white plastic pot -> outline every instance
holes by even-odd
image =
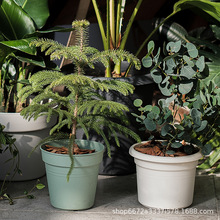
[[[154,156],[141,153],[135,150],[134,147],[140,144],[135,144],[130,147],[129,152],[134,158],[136,164],[137,176],[137,181],[138,201],[143,205],[147,207],[157,208],[162,209],[173,209],[184,208],[189,206],[193,203],[194,188],[196,169],[198,162],[202,155],[198,152],[192,155],[179,157],[168,157]]]
[[[15,144],[19,151],[20,159],[20,165],[19,167],[22,172],[22,176],[17,174],[13,177],[13,181],[21,181],[35,179],[45,175],[45,166],[42,160],[40,149],[36,149],[31,155],[32,156],[28,157],[33,148],[45,137],[49,136],[49,131],[51,127],[55,124],[57,118],[52,118],[49,124],[45,121],[47,116],[42,116],[35,120],[31,119],[30,121],[26,120],[18,113],[0,113],[0,123],[5,126],[4,131],[13,136],[16,140]],[[12,165],[12,161],[6,162],[12,156],[8,150],[0,155],[0,180],[4,179],[6,174],[10,169]],[[6,178],[9,180],[11,179],[12,175],[10,175]]]

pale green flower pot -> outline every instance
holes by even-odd
[[[82,148],[91,149],[95,149],[95,153],[80,155],[74,155],[74,167],[71,174],[69,178],[69,183],[67,180],[67,174],[69,170],[71,162],[69,155],[57,154],[48,152],[41,147],[42,156],[44,163],[45,161],[47,179],[50,198],[51,205],[56,208],[68,210],[80,210],[87,209],[93,206],[95,198],[98,176],[99,166],[102,160],[103,156],[104,149],[104,145],[98,142],[93,141],[81,140],[76,140],[76,143]],[[53,146],[67,146],[69,140],[61,140],[48,143]]]

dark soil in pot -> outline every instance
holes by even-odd
[[[45,145],[45,150],[52,153],[61,154],[69,154],[69,150],[68,148],[63,146],[61,147],[57,147],[49,145]],[[75,146],[73,150],[73,155],[87,154],[95,152],[95,150],[85,149],[80,149],[77,144],[73,145]]]
[[[198,150],[198,149],[193,146],[194,145],[186,144],[183,140],[182,143],[182,147],[173,149],[171,149],[165,145],[164,146],[164,141],[154,140],[152,140],[139,145],[134,148],[137,151],[146,154],[154,156],[168,157],[172,157],[185,156],[193,154],[199,151]]]

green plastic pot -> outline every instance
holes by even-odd
[[[103,157],[104,145],[98,142],[93,141],[81,140],[76,140],[76,143],[82,148],[91,149],[95,149],[95,153],[79,155],[74,155],[74,167],[68,181],[67,180],[67,175],[70,168],[71,161],[69,155],[63,154],[57,154],[45,151],[43,145],[41,148],[42,158],[45,163],[48,186],[51,205],[56,208],[68,210],[81,210],[91,208],[94,204],[95,197],[98,178],[99,167]],[[60,140],[56,141],[50,142],[47,144],[58,147],[68,146],[68,140]]]

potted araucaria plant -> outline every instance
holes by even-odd
[[[135,100],[134,104],[140,112],[140,115],[133,114],[137,120],[148,135],[148,141],[133,145],[130,149],[130,153],[135,159],[137,170],[138,196],[139,202],[145,206],[167,209],[182,208],[186,207],[192,204],[193,200],[195,175],[198,161],[202,156],[210,153],[212,149],[211,145],[209,141],[215,134],[214,130],[219,129],[219,89],[210,79],[205,86],[202,81],[209,76],[209,69],[206,64],[204,56],[200,56],[195,45],[189,42],[185,43],[178,42],[170,42],[163,47],[164,55],[162,57],[160,47],[155,55],[154,50],[154,44],[151,40],[148,45],[148,54],[143,58],[142,62],[145,67],[151,67],[151,74],[154,80],[157,84],[164,98],[159,100],[157,105],[143,105],[140,99]],[[152,67],[153,63],[156,66]]]
[[[90,130],[92,130],[101,135],[105,142],[107,150],[110,154],[110,139],[114,139],[117,145],[119,144],[117,133],[123,133],[134,138],[135,140],[140,141],[140,138],[134,132],[127,128],[127,120],[125,113],[129,109],[124,105],[113,101],[109,101],[100,95],[99,90],[107,92],[113,90],[126,95],[133,91],[133,86],[128,83],[111,80],[95,80],[90,77],[84,75],[84,67],[88,65],[93,68],[95,62],[101,62],[105,65],[108,65],[108,59],[112,58],[116,62],[120,57],[125,59],[130,55],[126,52],[120,51],[103,51],[101,52],[94,48],[87,46],[87,33],[88,21],[83,20],[81,21],[74,21],[72,25],[76,33],[77,44],[73,46],[67,47],[55,41],[47,39],[40,39],[32,42],[31,44],[41,48],[52,59],[59,59],[63,57],[72,61],[76,68],[72,74],[65,74],[59,71],[41,71],[33,75],[30,79],[30,85],[22,89],[19,94],[24,99],[33,93],[37,95],[33,99],[30,105],[22,110],[21,115],[28,119],[32,118],[36,119],[42,115],[47,115],[49,121],[53,114],[58,116],[57,124],[53,126],[50,132],[50,136],[44,140],[45,145],[40,142],[43,160],[46,165],[46,171],[51,204],[57,208],[72,210],[78,210],[90,208],[94,203],[99,167],[105,147],[102,143],[89,140],[80,140],[76,138],[76,133],[79,128],[83,129],[88,138]],[[64,86],[67,95],[63,96],[54,90],[58,86]],[[51,103],[41,103],[45,99],[50,99]],[[107,129],[107,133],[102,131]]]

